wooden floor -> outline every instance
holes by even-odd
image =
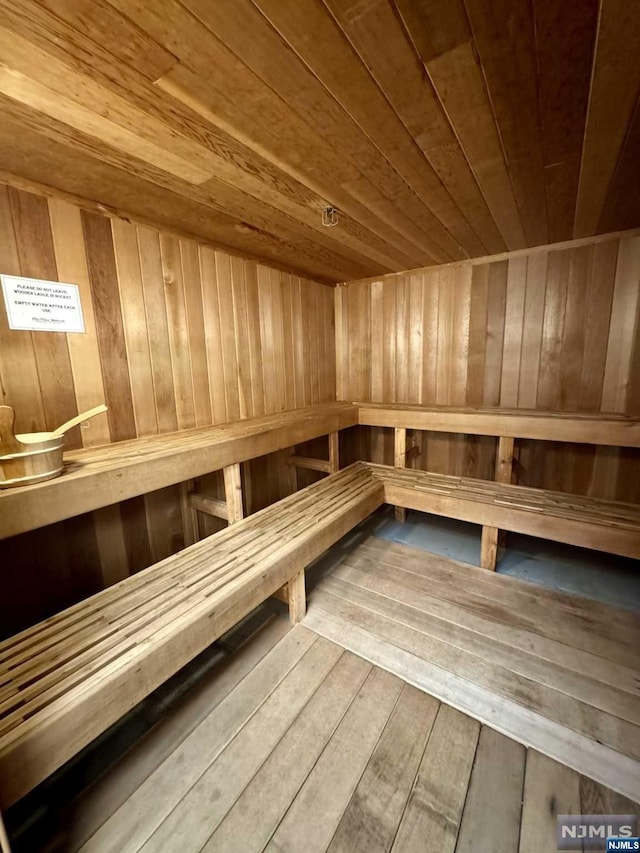
[[[312,591],[306,626],[525,745],[542,752],[638,801],[640,797],[640,618],[632,612],[530,584],[406,546],[371,536],[341,558]]]
[[[554,851],[557,813],[635,813],[639,806],[586,777],[506,737],[302,625],[290,630],[284,618],[273,621],[200,686],[193,694],[66,811],[56,851],[189,853],[193,851],[263,851],[371,853],[378,851],[490,851],[494,853],[545,853]]]

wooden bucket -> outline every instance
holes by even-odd
[[[63,455],[64,435],[52,437],[51,433],[30,433],[16,436],[13,431],[14,419],[14,410],[8,406],[0,406],[0,489],[26,485],[54,478],[60,475],[63,469]]]

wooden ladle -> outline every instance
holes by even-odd
[[[101,404],[93,408],[80,414],[69,420],[50,433],[51,437],[58,437],[64,435],[69,430],[74,427],[91,418],[107,411],[107,405]]]

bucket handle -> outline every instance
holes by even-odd
[[[4,405],[0,407],[0,456],[23,451],[25,446],[15,438],[14,429],[15,414],[12,407]]]

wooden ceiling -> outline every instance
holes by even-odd
[[[74,195],[327,281],[350,279],[640,226],[640,2],[631,0],[359,0],[0,0],[0,170]],[[329,204],[339,208],[339,225],[323,228],[320,211]]]

